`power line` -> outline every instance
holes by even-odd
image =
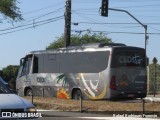
[[[49,15],[52,14],[56,13],[63,9],[64,9],[64,7],[60,7],[62,8],[59,8],[55,10],[41,15],[37,17],[32,17],[32,21],[34,19],[35,20]]]
[[[60,4],[60,5],[64,2],[60,2],[60,3],[50,5],[42,8],[36,9],[32,11],[24,13],[23,15],[29,14],[37,12],[51,8],[56,6]]]
[[[37,24],[49,21],[60,18],[65,17],[63,16],[58,16],[60,17],[56,17],[45,20],[32,23],[18,26],[10,28],[5,29],[1,29],[0,31],[5,31],[19,28],[31,25],[36,24]]]
[[[123,25],[129,25],[127,24],[132,25],[137,25],[139,23],[117,23],[119,22],[112,23],[98,22],[76,22],[79,24],[110,24],[108,25],[113,24],[115,24],[120,25],[118,24]],[[145,24],[158,25],[160,24],[160,23],[143,23]]]
[[[28,18],[26,18],[31,20],[28,20],[16,22],[17,23],[29,22],[35,20],[45,17],[49,15],[57,13],[61,10],[64,9],[64,5],[63,7],[56,9],[53,11],[42,14],[36,17]]]
[[[98,33],[102,32],[108,34],[139,34],[140,35],[145,33],[137,32],[124,32],[110,31],[98,31],[90,30],[86,29],[88,30],[72,30],[72,32],[83,33],[81,32],[86,32],[86,31],[95,33],[98,32]],[[160,33],[146,33],[149,35],[160,35]]]
[[[46,13],[31,20],[29,20],[33,22],[32,23],[24,25],[21,25],[16,27],[4,29],[0,30],[1,31],[13,30],[18,28],[25,27],[32,25],[32,27],[37,26],[34,24],[39,24],[43,22],[47,22],[46,20],[37,22],[34,22],[32,21],[48,15],[55,13],[64,8],[65,7],[60,7],[62,8],[59,8],[51,12]],[[97,22],[80,22],[77,24],[92,24],[107,25],[119,25],[117,24],[122,25],[137,25],[137,23],[109,23]],[[86,9],[79,9],[77,10],[81,10],[85,12],[86,11],[92,11],[96,8],[92,9],[94,8],[88,9],[90,8]],[[28,14],[34,12],[36,12],[40,10],[44,10],[48,8],[46,7],[44,8],[38,9],[28,13]],[[155,25],[159,25],[160,23],[144,23],[146,24]],[[92,18],[88,18],[91,19],[88,21],[92,20],[93,21],[93,19]],[[155,29],[153,28],[151,29],[157,30],[159,29]],[[137,26],[131,26],[134,27],[139,27]],[[91,0],[90,3],[93,3]],[[154,6],[152,5],[147,5],[150,6]],[[86,2],[82,2],[80,3],[84,3]],[[48,22],[50,21],[48,18]],[[51,4],[50,8],[52,6]],[[96,2],[95,0],[94,2]],[[101,2],[100,0],[99,2]],[[96,21],[95,19],[94,21]]]
[[[73,25],[77,26],[77,25],[79,25],[79,24],[94,24],[94,25],[97,24],[97,25],[107,25],[108,27],[116,27],[116,28],[135,28],[135,27],[141,27],[141,26],[128,26],[128,25],[138,25],[138,23],[100,23],[100,22],[72,22]],[[160,31],[159,29],[157,29],[150,26],[150,25],[156,25],[156,26],[159,25],[160,23],[144,23],[144,24],[147,24],[152,29],[157,31]],[[117,25],[125,25],[125,26],[117,26]],[[115,26],[113,26],[114,24]],[[110,25],[110,26],[109,25]],[[112,26],[111,26],[112,25]]]
[[[159,29],[154,28],[150,26],[148,26],[152,29],[158,31],[160,31]]]
[[[60,20],[64,18],[64,16],[60,16],[58,17],[49,19],[42,21],[36,22],[34,25],[32,24],[25,25],[16,27],[11,29],[7,29],[7,30],[18,29],[16,28],[21,28],[23,29],[15,30],[11,31],[2,33],[0,35],[3,35],[16,32],[24,30],[31,28],[33,28],[43,25],[54,22]],[[26,27],[27,28],[22,28],[22,27]],[[32,25],[32,26],[31,27],[31,25]],[[30,27],[27,27],[28,26]],[[5,30],[4,29],[4,31],[5,31]]]
[[[150,7],[155,7],[156,6],[160,7],[160,4],[153,4],[155,5],[151,4],[153,5],[145,5],[133,6],[121,7],[115,7],[118,8],[137,8]]]

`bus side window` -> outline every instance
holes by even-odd
[[[38,73],[38,57],[34,56],[33,63],[33,73]]]

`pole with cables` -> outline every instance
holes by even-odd
[[[71,34],[71,0],[66,0],[66,5],[65,18],[65,22],[64,35],[64,47],[66,47],[70,45],[70,40],[71,42],[70,38]]]

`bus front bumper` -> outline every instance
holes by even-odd
[[[148,92],[144,91],[118,91],[120,92],[115,91],[113,92],[112,90],[113,95],[112,93],[111,98],[142,98],[146,97],[147,94],[146,93]]]

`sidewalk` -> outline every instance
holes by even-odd
[[[160,98],[158,97],[148,97],[144,98],[145,102],[160,102]]]

